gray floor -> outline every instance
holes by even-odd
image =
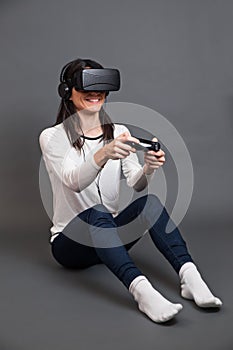
[[[199,225],[186,221],[181,229],[204,276],[213,290],[224,302],[224,306],[220,312],[198,309],[193,302],[182,299],[179,295],[178,278],[168,264],[153,246],[149,237],[144,237],[138,245],[133,248],[131,255],[153,284],[169,299],[176,302],[182,302],[184,309],[175,319],[166,324],[160,325],[154,323],[137,310],[135,302],[121,283],[102,264],[84,271],[70,271],[62,268],[52,259],[47,241],[47,221],[42,214],[38,228],[30,234],[30,227],[25,227],[18,233],[6,229],[2,240],[1,253],[1,287],[0,291],[1,305],[0,311],[1,323],[1,349],[28,350],[54,349],[58,350],[89,349],[149,349],[181,349],[191,349],[231,350],[233,346],[232,324],[233,318],[232,293],[232,239],[230,230],[217,228],[205,227],[204,223]]]

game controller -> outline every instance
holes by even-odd
[[[141,138],[137,138],[140,142],[141,143],[137,143],[133,141],[127,141],[126,143],[130,145],[132,147],[139,151],[143,151],[146,152],[151,150],[156,152],[160,150],[160,143],[155,141],[152,141]]]

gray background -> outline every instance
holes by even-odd
[[[233,56],[232,38],[233,28],[233,2],[228,0],[216,1],[188,1],[183,0],[127,1],[122,2],[102,0],[96,1],[2,1],[0,5],[1,73],[0,96],[1,126],[0,130],[1,148],[1,286],[0,291],[1,349],[44,349],[128,349],[216,349],[229,350],[233,347],[232,324],[232,233],[232,192],[233,72],[232,68]],[[50,222],[41,203],[38,182],[39,161],[41,156],[38,144],[38,134],[46,127],[54,123],[59,101],[56,91],[60,70],[63,64],[77,57],[88,57],[99,61],[106,66],[119,68],[122,74],[122,90],[110,96],[109,101],[121,101],[137,103],[154,109],[163,115],[176,127],[188,147],[194,166],[195,185],[191,205],[180,227],[194,257],[204,276],[216,294],[224,300],[224,307],[220,312],[204,311],[179,296],[178,279],[168,264],[152,245],[147,236],[132,250],[133,258],[156,287],[167,297],[174,301],[183,303],[184,309],[176,320],[166,325],[156,325],[137,310],[136,305],[125,289],[103,265],[79,272],[63,270],[51,257],[48,242]],[[165,170],[169,187],[168,209],[171,209],[175,199],[177,183],[175,169],[168,154]]]

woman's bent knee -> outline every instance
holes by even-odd
[[[162,206],[162,204],[158,196],[154,194],[148,194],[143,197],[145,201],[145,205],[149,207],[155,207],[153,208],[160,207]]]

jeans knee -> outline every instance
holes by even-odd
[[[147,196],[147,200],[146,204],[150,207],[157,208],[157,207],[161,208],[162,206],[162,204],[159,198],[159,197],[154,194],[148,194]]]
[[[162,213],[164,209],[164,207],[161,202],[159,198],[156,195],[152,194],[148,194],[145,198],[145,205],[142,212],[142,216],[143,214],[148,221],[149,219],[150,225],[151,225],[155,223],[158,219]]]

